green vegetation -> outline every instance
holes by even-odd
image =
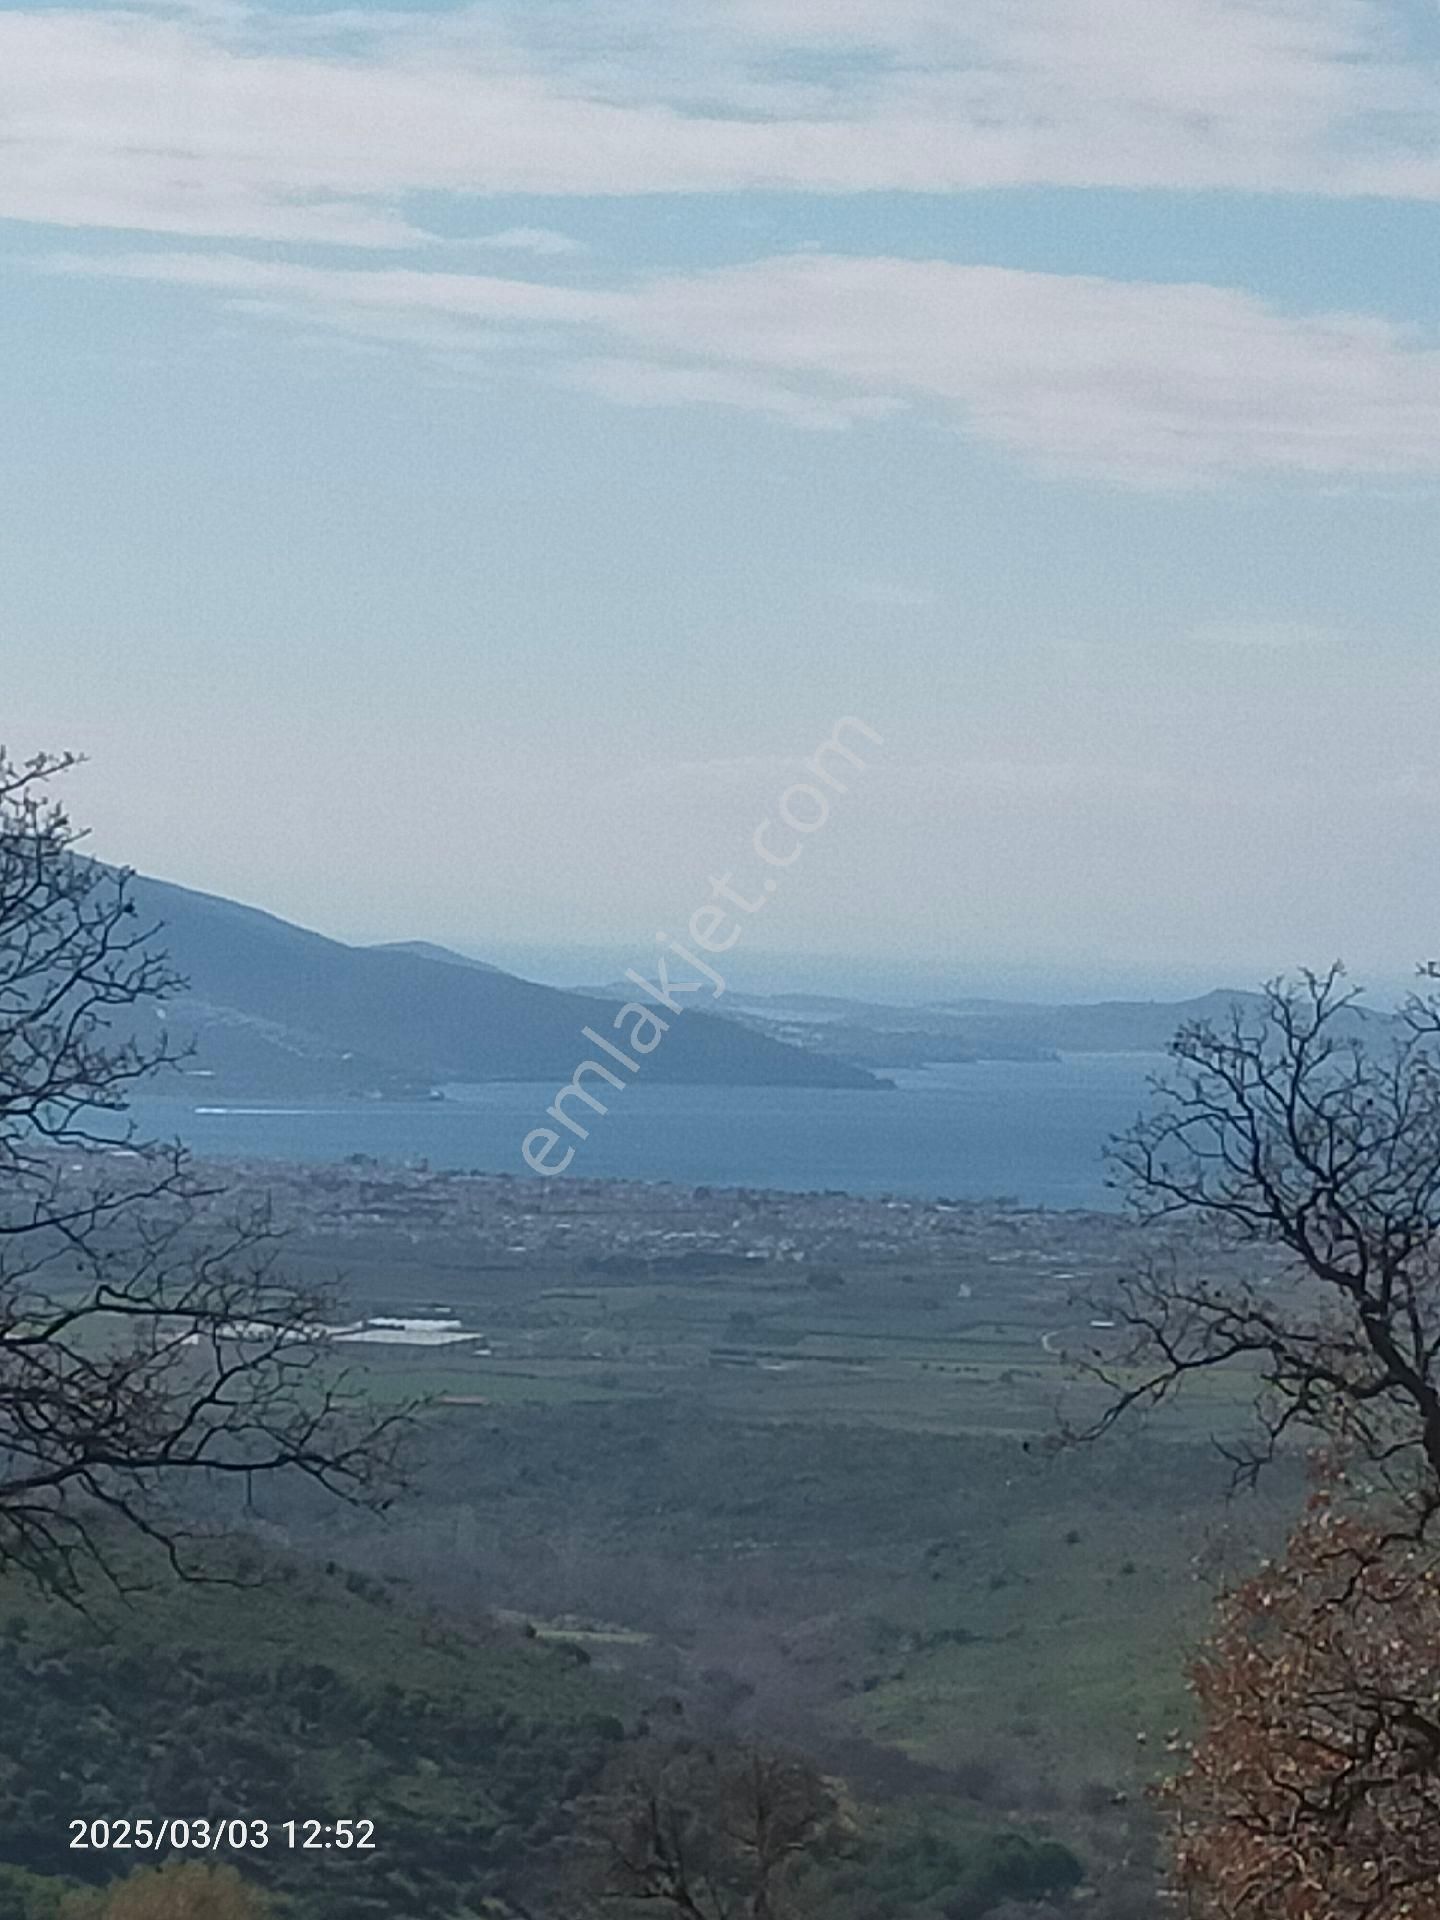
[[[481,1640],[404,1613],[374,1581],[254,1561],[238,1571],[264,1585],[156,1591],[133,1606],[97,1596],[88,1619],[0,1592],[0,1696],[5,1702],[4,1762],[0,1766],[0,1832],[11,1881],[0,1908],[43,1920],[47,1892],[24,1875],[97,1883],[144,1859],[132,1853],[70,1850],[70,1820],[156,1816],[270,1821],[271,1846],[243,1855],[244,1873],[282,1898],[286,1914],[344,1920],[407,1915],[442,1920],[509,1888],[522,1868],[529,1879],[572,1822],[573,1808],[623,1734],[614,1690],[564,1653],[517,1633]],[[327,1820],[373,1818],[378,1849],[365,1859],[281,1847],[276,1825],[288,1818]]]
[[[385,1582],[341,1569],[314,1570],[239,1546],[214,1569],[256,1584],[155,1589],[133,1604],[95,1593],[85,1616],[0,1586],[0,1696],[6,1703],[4,1768],[0,1768],[0,1920],[258,1919],[269,1912],[288,1920],[442,1920],[543,1911],[566,1883],[588,1798],[623,1759],[621,1667],[603,1674],[592,1661],[649,1647],[643,1634],[495,1622],[476,1634],[409,1611]],[[864,1802],[855,1809],[852,1846],[812,1867],[806,1883],[834,1920],[920,1915],[976,1920],[1006,1899],[1065,1891],[1083,1876],[1075,1852],[1045,1835],[995,1826],[992,1818],[949,1801],[920,1814]],[[70,1848],[70,1821],[152,1817],[165,1811],[192,1820],[269,1819],[272,1844],[239,1857],[245,1884],[196,1863],[166,1878],[142,1853]],[[374,1819],[378,1848],[370,1858],[281,1847],[279,1821]]]
[[[926,1809],[914,1817],[893,1823],[856,1847],[854,1859],[833,1874],[831,1883],[841,1915],[864,1914],[867,1920],[906,1920],[914,1914],[940,1914],[944,1920],[977,1920],[1005,1901],[1032,1901],[1068,1895],[1083,1879],[1083,1868],[1074,1854],[1060,1842],[1017,1830],[976,1832],[939,1810]]]
[[[388,1852],[373,1862],[249,1857],[243,1864],[286,1916],[548,1911],[582,1801],[622,1728],[639,1729],[657,1701],[675,1702],[673,1725],[793,1742],[858,1795],[861,1846],[824,1881],[825,1920],[932,1920],[1004,1898],[1065,1860],[1083,1862],[1097,1920],[1143,1910],[1151,1835],[1144,1794],[1186,1709],[1181,1674],[1218,1576],[1244,1568],[1282,1528],[1297,1492],[1290,1468],[1234,1503],[1209,1435],[1235,1431],[1245,1383],[1215,1380],[1176,1416],[1078,1453],[1047,1445],[1061,1395],[1085,1411],[1058,1352],[1076,1316],[1043,1268],[844,1263],[817,1289],[804,1262],[605,1273],[574,1263],[475,1272],[460,1245],[394,1236],[345,1247],[347,1292],[357,1311],[403,1313],[453,1299],[493,1351],[366,1349],[357,1372],[376,1401],[435,1395],[413,1491],[383,1528],[275,1482],[230,1519],[292,1541],[331,1573],[271,1567],[260,1591],[188,1590],[83,1625],[0,1597],[0,1613],[24,1616],[5,1673],[24,1709],[24,1779],[51,1781],[55,1800],[18,1819],[2,1796],[6,1860],[49,1876],[80,1872],[63,1845],[62,1803],[103,1811],[149,1804],[168,1781],[213,1782],[215,1809],[281,1805],[319,1818],[374,1817]],[[92,1758],[76,1761],[75,1702],[93,1698],[102,1710]],[[52,1887],[4,1896],[28,1920],[51,1920]],[[314,1239],[296,1249],[302,1272],[334,1272],[338,1251]],[[165,1674],[144,1710],[132,1704],[155,1669]]]
[[[995,1799],[1134,1789],[1150,1777],[1165,1735],[1184,1712],[1183,1659],[1218,1574],[1247,1565],[1289,1512],[1296,1481],[1282,1472],[1260,1497],[1224,1504],[1225,1469],[1209,1449],[1145,1439],[1056,1454],[1004,1435],[934,1434],[838,1423],[741,1421],[668,1401],[449,1410],[435,1438],[437,1459],[401,1527],[403,1561],[437,1579],[457,1563],[508,1606],[545,1592],[553,1610],[641,1629],[652,1638],[645,1671],[659,1671],[653,1641],[670,1646],[683,1671],[728,1672],[736,1686],[804,1712],[812,1736],[859,1736],[920,1762],[971,1771],[983,1760],[998,1776]]]

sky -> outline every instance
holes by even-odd
[[[69,794],[101,853],[356,940],[426,937],[578,979],[685,922],[717,874],[755,872],[752,837],[843,717],[879,736],[746,935],[745,966],[790,984],[912,978],[977,991],[1231,984],[1344,955],[1362,977],[1397,977],[1440,949],[1440,526],[1440,6],[1433,0],[530,0],[451,7],[116,3],[0,9],[0,741],[87,753]]]

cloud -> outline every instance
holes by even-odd
[[[326,269],[223,254],[150,254],[57,261],[68,271],[158,281],[264,304],[265,310],[362,337],[378,331],[425,349],[442,323],[448,350],[521,348],[541,371],[621,403],[651,406],[713,403],[767,413],[803,426],[840,428],[906,410],[942,421],[1047,473],[1097,476],[1132,486],[1168,488],[1212,484],[1240,474],[1335,479],[1440,476],[1440,348],[1406,329],[1373,318],[1343,314],[1295,315],[1242,291],[1197,284],[1148,284],[940,262],[816,255],[780,257],[724,269],[589,287],[410,269]]]
[[[568,235],[551,229],[531,227],[515,227],[476,237],[470,244],[493,250],[527,253],[537,257],[556,257],[584,252],[583,246]]]
[[[903,403],[891,397],[865,395],[822,397],[749,373],[716,366],[676,366],[641,360],[602,358],[574,362],[563,370],[561,377],[570,384],[621,404],[654,407],[713,405],[768,415],[799,429],[839,432],[861,421],[879,419],[901,409]]]
[[[1440,198],[1440,81],[1421,37],[1417,0],[895,0],[572,0],[546,8],[495,0],[450,11],[301,14],[224,4],[166,14],[134,5],[0,10],[0,124],[6,129],[0,217],[62,225],[392,248],[424,238],[404,209],[409,197],[877,190],[954,191],[1008,185],[1155,187]]]

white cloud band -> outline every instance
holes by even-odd
[[[391,247],[423,237],[402,209],[410,195],[617,194],[781,188],[800,191],[957,190],[1009,185],[1160,187],[1440,198],[1440,82],[1404,0],[705,0],[560,0],[552,6],[485,4],[447,13],[299,16],[227,7],[180,21],[125,7],[0,11],[0,217],[64,225]]]
[[[1207,286],[1134,283],[931,261],[804,255],[617,286],[559,286],[496,276],[397,269],[336,270],[222,254],[144,254],[57,262],[71,271],[156,281],[259,304],[267,313],[352,335],[450,354],[518,349],[548,373],[630,405],[719,404],[768,413],[805,427],[841,427],[905,409],[922,409],[1044,470],[1155,488],[1205,484],[1236,475],[1427,478],[1440,476],[1440,349],[1385,321],[1341,314],[1294,316],[1242,291]]]

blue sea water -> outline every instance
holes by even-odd
[[[1148,1079],[1164,1063],[1157,1056],[1077,1055],[1046,1063],[988,1062],[892,1072],[896,1091],[680,1087],[634,1083],[616,1095],[608,1116],[596,1116],[566,1175],[721,1185],[985,1199],[1007,1196],[1025,1205],[1065,1208],[1114,1207],[1118,1198],[1106,1185],[1102,1152],[1107,1139],[1131,1122],[1146,1100]],[[151,1136],[180,1137],[204,1156],[333,1161],[361,1152],[388,1161],[526,1175],[519,1145],[556,1095],[553,1084],[508,1083],[454,1090],[444,1102],[401,1104],[359,1102],[311,1107],[206,1107],[198,1101],[148,1098],[134,1102],[134,1119]]]

